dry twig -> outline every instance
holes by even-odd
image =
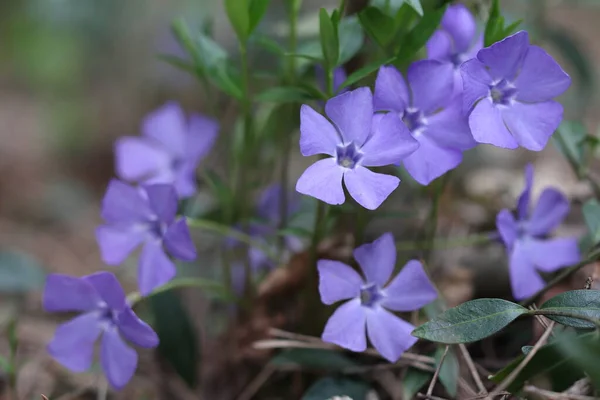
[[[464,359],[476,385],[479,390],[481,394],[487,394],[487,391],[483,383],[475,365],[465,345],[463,344],[459,344],[459,348]]]
[[[450,346],[448,345],[447,345],[441,357],[438,365],[435,371],[432,379],[426,393],[426,396],[429,397],[432,395],[433,389],[437,380],[442,366],[445,358],[449,350]]]
[[[565,392],[559,393],[550,391],[536,387],[532,385],[526,385],[523,390],[525,393],[537,395],[550,400],[597,400],[597,397],[575,394]]]

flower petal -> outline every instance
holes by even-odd
[[[174,176],[169,180],[157,181],[154,183],[173,183],[177,193],[180,198],[185,198],[193,196],[197,192],[196,173],[197,164],[189,162],[184,162],[177,170],[173,171]]]
[[[393,66],[382,66],[379,70],[375,83],[374,106],[375,111],[386,111],[403,112],[409,103],[409,95],[408,88],[400,72]]]
[[[419,143],[413,138],[408,129],[400,119],[396,113],[388,113],[384,115],[376,113],[373,117],[373,126],[371,135],[361,149],[364,154],[361,163],[366,166],[383,166],[397,164],[404,158],[415,151],[419,147]]]
[[[421,262],[414,260],[410,260],[384,290],[385,290],[385,295],[381,305],[386,308],[396,311],[411,311],[416,310],[430,303],[436,299],[438,295],[436,290],[423,268]]]
[[[530,200],[533,183],[533,167],[531,163],[528,163],[525,167],[525,186],[523,191],[519,197],[518,200],[517,208],[519,220],[526,220],[528,216]]]
[[[424,134],[417,137],[420,145],[416,151],[402,161],[406,169],[413,178],[422,185],[427,185],[447,172],[457,167],[462,161],[462,153],[458,150],[438,146],[434,141]]]
[[[140,181],[156,175],[162,170],[168,169],[171,162],[171,156],[163,149],[144,138],[134,137],[122,137],[116,141],[114,148],[115,154],[116,173],[119,178],[130,181]]]
[[[117,321],[118,328],[121,334],[128,340],[141,347],[148,348],[153,348],[159,345],[159,339],[157,335],[151,327],[139,318],[137,316],[128,306],[122,312],[118,314]]]
[[[469,117],[469,124],[474,140],[480,143],[491,144],[498,147],[512,149],[516,149],[518,145],[517,141],[509,131],[506,126],[499,109],[493,104],[490,98],[485,98],[478,102]]]
[[[114,310],[122,310],[126,304],[126,297],[123,289],[115,275],[112,272],[101,271],[83,277],[82,279],[89,283],[109,307]]]
[[[100,361],[106,378],[113,388],[117,389],[121,389],[130,381],[134,374],[137,366],[138,358],[136,351],[127,345],[120,336],[118,330],[114,327],[110,327],[105,332],[102,339]]]
[[[502,115],[507,127],[516,139],[520,146],[533,151],[540,151],[545,147],[550,137],[558,127],[562,119],[563,113],[563,108],[561,104],[554,101],[548,101],[540,103],[525,103],[515,102],[509,107],[502,110]]]
[[[467,51],[474,42],[477,26],[474,17],[468,9],[463,4],[458,4],[449,6],[445,12],[440,25],[448,32],[452,39],[453,43],[453,53],[463,53]]]
[[[69,321],[58,326],[55,333],[54,337],[47,347],[48,352],[54,359],[67,368],[74,372],[83,372],[90,368],[93,360],[94,343],[98,338],[103,330],[97,312],[91,312],[80,315]]]
[[[328,100],[325,106],[326,115],[334,122],[343,139],[344,143],[354,142],[358,147],[362,146],[370,133],[372,123],[373,109],[373,97],[370,88],[366,87],[362,87],[339,95]],[[323,135],[323,131],[318,133]]]
[[[333,125],[322,115],[307,105],[302,105],[300,111],[300,146],[301,154],[305,156],[310,156],[318,154],[327,154],[335,157],[337,145],[342,143],[342,138]]]
[[[463,101],[463,113],[468,113],[479,100],[489,96],[490,92],[490,86],[492,85],[493,81],[488,71],[483,63],[476,59],[472,59],[463,63],[460,67],[460,71],[462,79],[463,89],[462,95]]]
[[[491,74],[495,80],[505,79],[512,81],[519,70],[527,53],[529,46],[529,40],[527,31],[520,31],[492,45],[479,51],[476,57],[489,68]]]
[[[138,191],[137,189],[118,180],[112,179],[109,183],[107,190],[102,201],[101,214],[102,218],[110,223],[117,223],[138,222],[147,220],[153,215],[148,204]]]
[[[352,351],[359,352],[366,350],[366,335],[365,331],[366,317],[366,309],[360,303],[360,299],[353,299],[343,304],[332,314],[325,327],[322,336],[323,341],[336,344]]]
[[[543,191],[534,209],[527,226],[527,230],[531,235],[538,236],[549,234],[554,229],[564,220],[568,213],[570,208],[568,199],[559,191],[552,188],[548,188]]]
[[[460,96],[453,100],[442,110],[434,114],[427,117],[427,127],[424,134],[440,146],[461,150],[467,150],[473,148],[478,143],[473,139],[468,122],[468,117],[462,111],[462,102]]]
[[[197,255],[195,246],[191,238],[189,228],[184,217],[168,227],[164,237],[164,244],[166,249],[172,256],[184,261],[192,261],[196,259]]]
[[[345,197],[342,185],[343,169],[339,166],[334,158],[328,158],[318,161],[307,168],[297,181],[296,190],[300,193],[314,197],[329,204],[335,205],[344,203]]]
[[[186,138],[186,159],[190,161],[191,163],[196,164],[210,152],[216,140],[219,129],[219,122],[213,119],[199,114],[194,114],[190,116],[189,125],[189,132]]]
[[[52,312],[88,311],[96,308],[101,300],[98,294],[90,284],[83,279],[71,276],[60,274],[49,274],[46,279],[43,295],[43,306],[45,311]]]
[[[96,238],[100,250],[102,261],[109,265],[118,265],[122,263],[136,247],[144,241],[145,232],[131,228],[124,229],[107,225],[102,225],[96,229]]]
[[[524,102],[544,102],[560,95],[566,91],[571,83],[571,78],[552,57],[541,48],[537,46],[530,46],[528,51],[524,59],[523,65],[517,78],[514,83],[518,90],[517,95],[518,100]]]
[[[528,254],[536,269],[545,272],[553,272],[557,270],[578,263],[581,259],[577,238],[558,238],[543,240],[529,238],[525,244]]]
[[[416,327],[380,307],[368,310],[366,323],[369,340],[382,356],[392,363],[397,361],[404,352],[415,344],[418,339],[410,334]]]
[[[517,223],[514,218],[513,214],[507,209],[503,209],[497,214],[496,221],[496,226],[505,245],[509,251],[513,248],[514,244],[517,239],[518,231],[518,227]]]
[[[454,87],[454,70],[452,64],[440,62],[436,60],[423,60],[412,63],[409,67],[407,73],[407,78],[411,93],[412,99],[411,106],[429,114],[442,107],[444,107],[452,95]]]
[[[323,303],[329,305],[342,300],[359,297],[361,287],[364,283],[362,277],[353,269],[349,266],[339,261],[327,260],[318,260],[317,265],[319,276],[319,292]]]
[[[524,242],[517,240],[510,254],[509,267],[510,280],[513,296],[516,300],[521,300],[531,296],[544,287],[545,283],[537,272],[528,252],[527,247]]]
[[[379,287],[383,287],[388,281],[393,271],[396,261],[396,249],[393,235],[390,233],[386,233],[371,243],[364,244],[354,250],[353,254],[355,259],[359,264],[365,275],[367,283],[376,283]]]
[[[187,148],[186,137],[188,129],[183,111],[177,102],[168,102],[163,106],[149,114],[145,117],[142,123],[142,132],[144,136],[154,139],[168,150],[170,154],[178,158],[185,157]]]
[[[147,242],[144,246],[139,259],[138,278],[138,284],[140,292],[144,296],[148,294],[153,290],[169,282],[176,274],[176,269],[174,264],[167,256],[163,250],[160,241],[153,240]]]
[[[172,223],[177,213],[178,199],[174,186],[169,184],[154,184],[152,185],[144,185],[143,189],[147,193],[149,205],[156,216],[158,216],[160,222],[163,222],[168,224]]]
[[[398,186],[400,181],[397,177],[385,174],[375,173],[364,167],[360,166],[356,166],[355,168],[346,170],[344,174],[344,182],[350,194],[359,204],[368,209],[373,210],[379,207]]]
[[[449,61],[450,57],[452,54],[452,41],[449,35],[446,31],[440,29],[435,31],[426,44],[427,54],[427,59],[433,59],[441,61]]]

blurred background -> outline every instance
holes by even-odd
[[[119,135],[138,135],[142,116],[169,100],[179,101],[187,111],[210,112],[201,85],[191,76],[159,60],[158,54],[184,55],[170,32],[170,22],[182,16],[190,26],[198,28],[208,22],[217,41],[236,57],[236,41],[219,0],[1,0],[0,5],[0,294],[0,325],[4,327],[17,313],[22,369],[18,382],[23,398],[38,398],[39,393],[76,393],[73,398],[94,398],[87,389],[96,385],[96,372],[73,376],[49,359],[44,349],[60,320],[41,312],[40,289],[46,272],[82,275],[106,268],[101,263],[93,231],[100,222],[99,203],[108,180],[113,176],[112,144]],[[453,177],[453,189],[442,207],[440,235],[461,235],[492,228],[495,214],[502,207],[512,205],[523,184],[522,167],[530,160],[536,165],[535,194],[548,185],[561,187],[577,205],[591,194],[588,184],[580,183],[553,144],[540,153],[508,151],[482,146],[468,155]],[[522,28],[529,30],[532,40],[553,54],[573,79],[573,87],[562,97],[567,119],[582,121],[589,133],[596,134],[600,117],[600,99],[596,87],[600,72],[600,0],[547,0],[501,1],[507,20],[524,19]],[[447,295],[459,302],[477,295],[504,296],[507,279],[502,246],[492,246],[478,253],[468,249],[454,249],[436,255],[451,266],[442,285]],[[157,387],[153,377],[161,374],[161,363],[149,352],[143,356],[139,376],[118,398],[155,398]],[[190,293],[186,298],[199,331],[218,331],[227,321],[227,310],[219,309],[217,324],[206,330],[208,309],[199,294]],[[315,10],[338,1],[304,0],[300,25],[300,41],[314,39],[318,29]],[[274,1],[259,31],[283,37],[287,30],[282,2]],[[203,270],[197,274],[210,276],[215,264],[210,252],[211,239],[200,235],[196,243],[204,253],[196,264],[184,268]],[[174,398],[194,398],[181,382],[161,382]],[[562,232],[576,234],[585,232],[578,212],[574,212]],[[303,170],[307,162],[297,154],[292,162],[292,183]],[[258,52],[250,58],[256,71],[268,68]],[[412,198],[400,208],[408,212],[422,200]],[[216,164],[221,150],[219,146],[205,163]],[[367,2],[349,0],[349,9],[358,10]],[[468,5],[485,10],[487,2],[469,0]],[[123,274],[125,286],[134,291],[136,282]],[[386,220],[368,227],[373,232],[381,232]],[[2,342],[0,353],[7,354],[8,344]],[[361,65],[356,59],[348,69]]]

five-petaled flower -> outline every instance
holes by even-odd
[[[218,132],[219,126],[215,120],[198,114],[193,114],[187,122],[182,109],[177,103],[170,102],[157,110],[146,116],[142,124],[142,137],[134,137],[128,136],[118,139],[115,145],[116,171],[119,178],[126,181],[148,183],[173,183],[180,197],[188,197],[194,194],[197,189],[195,173],[198,164],[212,148]]]
[[[521,31],[479,51],[477,57],[464,63],[461,67],[463,82],[463,110],[469,114],[469,124],[474,138],[477,142],[490,144],[504,148],[514,149],[520,146],[533,151],[541,151],[545,146],[549,138],[562,121],[563,107],[552,99],[561,94],[569,87],[571,80],[551,56],[538,46],[529,45],[528,32]]]
[[[412,177],[421,184],[426,185],[443,174],[459,165],[462,160],[462,151],[474,147],[476,143],[471,136],[466,116],[462,114],[462,104],[459,97],[452,97],[454,80],[452,64],[431,60],[424,60],[413,63],[407,71],[408,87],[398,70],[392,66],[384,66],[380,68],[375,85],[374,106],[377,111],[389,111],[401,118],[419,144],[419,148],[403,160],[403,164]]]
[[[176,275],[176,268],[165,252],[165,250],[174,257],[184,261],[193,261],[196,257],[196,252],[185,218],[176,219],[178,200],[176,192],[172,185],[164,184],[145,185],[139,188],[135,188],[117,180],[111,180],[103,200],[101,214],[106,223],[95,230],[103,261],[110,265],[119,265],[139,245],[144,243],[139,260],[138,281],[140,292],[144,295],[150,293],[153,289],[170,281]]]
[[[530,215],[529,210],[533,176],[533,166],[527,165],[525,172],[525,188],[518,200],[517,210],[518,216],[516,220],[510,211],[506,209],[501,210],[496,219],[497,227],[509,254],[509,267],[510,279],[513,295],[517,299],[523,299],[532,295],[545,286],[544,282],[537,271],[552,272],[580,261],[580,255],[577,238],[557,238],[549,239],[548,235],[559,225],[569,212],[569,202],[561,192],[552,188],[547,188],[542,192],[536,205]]]
[[[93,360],[95,343],[101,335],[100,362],[107,379],[112,386],[119,389],[127,384],[136,370],[138,359],[137,353],[124,341],[123,337],[137,346],[148,348],[155,348],[159,342],[158,337],[151,327],[137,317],[127,302],[123,290],[114,274],[107,272],[99,272],[79,278],[58,274],[51,274],[47,278],[43,296],[43,308],[49,312],[82,312],[82,314],[59,326],[47,348],[51,356],[65,367],[75,372],[82,372],[90,368]]]
[[[431,302],[437,297],[437,293],[423,269],[421,263],[415,260],[409,261],[395,278],[385,287],[393,272],[396,261],[396,250],[393,236],[388,232],[372,243],[360,246],[354,250],[354,257],[364,272],[365,280],[350,266],[338,261],[326,260],[318,260],[318,269],[320,277],[319,290],[323,303],[330,305],[338,301],[350,299],[336,310],[327,323],[322,336],[323,341],[334,343],[350,350],[359,352],[366,350],[366,338],[365,331],[374,347],[389,361],[394,362],[418,340],[410,334],[415,327],[386,310],[401,311],[413,311]]]
[[[414,140],[405,126],[395,115],[374,115],[372,94],[369,88],[364,87],[341,94],[327,101],[325,108],[325,113],[333,123],[307,105],[301,106],[300,125],[301,136],[300,141],[301,152],[305,157],[325,153],[331,157],[317,161],[304,172],[297,182],[296,189],[300,193],[312,196],[329,204],[341,204],[345,202],[342,180],[351,196],[362,206],[369,209],[376,209],[400,183],[398,177],[371,172],[367,167],[384,166],[397,163],[418,148],[418,142]]]

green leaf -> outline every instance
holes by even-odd
[[[319,13],[320,31],[320,39],[323,57],[327,65],[332,69],[337,63],[339,55],[339,40],[337,26],[335,25],[325,9],[321,8]]]
[[[565,312],[599,320],[600,320],[600,291],[594,290],[587,290],[583,289],[565,292],[555,296],[543,304],[539,309],[549,312],[555,311],[558,312]],[[596,326],[593,323],[583,320],[575,318],[556,315],[549,315],[543,314],[547,317],[561,324],[577,328],[593,328]]]
[[[429,372],[424,371],[409,367],[406,373],[402,382],[402,399],[408,400],[413,399],[416,394],[424,387],[426,383],[432,379],[433,374]]]
[[[404,4],[405,4],[412,8],[419,16],[423,16],[423,9],[420,0],[373,0],[371,3],[372,6],[377,7],[389,15],[395,15]]]
[[[583,205],[582,210],[584,218],[586,224],[592,239],[593,243],[595,244],[600,242],[600,203],[595,199],[590,199]]]
[[[571,358],[577,366],[584,370],[596,387],[600,387],[600,363],[597,361],[600,360],[600,339],[597,332],[594,332],[591,336],[581,340],[563,340],[557,341],[558,347],[563,356]]]
[[[367,7],[357,15],[361,24],[365,30],[376,42],[381,47],[385,49],[387,45],[393,37],[395,30],[395,26],[393,18],[383,13],[379,8],[373,7]]]
[[[195,44],[190,33],[187,25],[183,19],[177,19],[172,22],[171,26],[171,30],[173,34],[179,43],[186,51],[190,55],[194,61],[197,61],[199,58]]]
[[[270,360],[270,363],[277,366],[288,366],[290,365],[302,367],[303,369],[324,370],[334,371],[358,366],[358,364],[339,352],[330,350],[317,349],[292,348],[283,350]]]
[[[496,42],[498,34],[503,28],[504,23],[503,18],[500,13],[500,9],[499,0],[493,0],[488,19],[486,25],[484,33],[484,47],[488,47]]]
[[[262,19],[267,10],[271,0],[250,0],[249,9],[249,27],[248,34],[251,34]]]
[[[266,35],[254,34],[251,40],[269,52],[281,56],[286,56],[286,49],[279,43],[275,40]]]
[[[161,60],[181,70],[188,72],[192,74],[196,74],[198,72],[195,66],[190,63],[189,61],[175,56],[164,54],[159,54],[157,57]]]
[[[311,94],[301,87],[289,86],[283,86],[281,87],[272,87],[267,89],[260,93],[257,97],[259,101],[280,103],[303,102],[312,100],[316,100]]]
[[[345,396],[349,397],[354,400],[360,400],[365,399],[370,387],[366,382],[344,378],[335,379],[335,378],[328,377],[319,380],[312,385],[304,394],[300,400],[325,400],[336,396],[340,397]]]
[[[457,390],[459,375],[459,363],[455,352],[453,348],[450,348],[445,358],[439,373],[439,379],[442,384],[450,396],[454,398],[457,394]],[[436,360],[436,365],[438,364],[445,350],[445,346],[439,346],[434,356]]]
[[[362,48],[364,39],[364,33],[358,18],[355,16],[349,16],[341,20],[338,27],[338,32],[340,52],[338,61],[336,65],[344,64],[357,54],[360,49]]]
[[[509,25],[505,27],[504,28],[502,34],[503,37],[507,37],[516,32],[516,31],[519,26],[523,21],[524,20],[520,19],[515,21]]]
[[[414,9],[420,16],[423,16],[424,12],[423,11],[422,4],[421,6],[420,0],[404,0],[404,2]]]
[[[194,327],[185,308],[177,294],[172,290],[156,294],[149,298],[154,317],[154,328],[160,339],[158,350],[161,355],[173,368],[189,387],[194,388],[197,383],[197,370],[200,352],[198,346],[199,341]]]
[[[413,57],[428,41],[438,27],[446,9],[446,6],[426,12],[424,15],[414,28],[404,37],[399,47],[399,51],[397,56],[399,60],[407,60]]]
[[[581,168],[584,162],[584,150],[586,137],[587,135],[585,126],[582,123],[573,121],[563,121],[556,132],[552,137],[552,140],[554,144],[558,149],[567,159],[575,171],[580,171]]]
[[[436,342],[449,344],[473,342],[487,337],[499,331],[519,316],[528,313],[527,309],[517,304],[502,299],[477,299],[462,304],[446,311],[417,328],[412,332],[414,336]]]
[[[230,22],[237,35],[240,42],[245,42],[249,36],[250,30],[250,21],[248,0],[224,0],[226,12]]]
[[[39,262],[31,256],[23,253],[12,251],[0,251],[0,293],[16,294],[26,292],[40,288],[43,285],[45,277],[45,271]]]
[[[347,78],[340,86],[338,90],[340,90],[353,84],[357,82],[371,74],[379,69],[383,65],[389,64],[393,62],[396,58],[391,58],[386,60],[381,60],[370,63],[355,71],[347,77]]]

